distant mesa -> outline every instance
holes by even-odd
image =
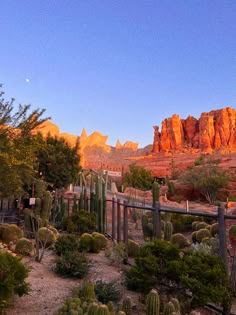
[[[229,107],[217,110],[213,110],[210,112],[203,112],[198,120],[190,115],[185,119],[181,119],[176,113],[169,118],[166,118],[162,123],[162,128],[160,132],[158,126],[154,126],[153,154],[154,153],[173,151],[179,151],[204,152],[210,153],[221,148],[236,148],[236,110],[232,108]]]

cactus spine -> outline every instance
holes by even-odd
[[[165,305],[163,315],[169,315],[176,312],[175,307],[172,302],[169,302]]]
[[[167,221],[164,226],[164,240],[169,241],[170,241],[171,237],[173,233],[173,224],[169,221]]]
[[[160,300],[158,292],[154,289],[152,289],[147,296],[146,305],[146,315],[159,315],[160,311]]]
[[[110,313],[108,307],[104,304],[103,304],[99,306],[97,311],[96,315],[110,315]]]

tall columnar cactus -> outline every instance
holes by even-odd
[[[175,312],[180,314],[180,304],[178,299],[176,298],[171,298],[170,302],[174,305],[175,311]]]
[[[175,307],[172,302],[169,302],[165,305],[163,315],[171,315],[171,314],[176,312]]]
[[[112,301],[109,301],[107,304],[108,310],[109,308],[110,315],[115,315],[114,305]]]
[[[126,315],[131,315],[131,308],[132,310],[131,299],[129,298],[125,298],[122,303],[122,311],[124,311]]]
[[[156,204],[159,200],[160,196],[160,187],[158,183],[156,182],[154,182],[152,188],[152,194],[153,202],[153,206],[154,208]]]
[[[97,313],[98,308],[98,304],[94,302],[93,302],[89,304],[87,312],[87,315],[96,315]]]
[[[164,228],[164,240],[169,241],[170,241],[171,237],[173,233],[173,224],[169,221],[165,223]]]
[[[94,301],[96,298],[94,287],[94,284],[92,282],[88,282],[85,287],[84,292],[84,297],[86,301]]]
[[[44,192],[43,197],[41,210],[41,214],[40,216],[42,220],[42,224],[45,225],[47,224],[49,219],[52,206],[52,197],[50,192],[49,191],[45,191],[47,192]]]
[[[96,315],[110,315],[110,313],[108,307],[104,304],[103,304],[99,306],[97,311]]]
[[[159,315],[160,311],[160,298],[158,292],[154,289],[152,289],[147,296],[146,305],[146,315]]]

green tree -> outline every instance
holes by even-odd
[[[31,110],[31,105],[15,105],[15,99],[8,101],[4,99],[4,93],[1,89],[3,85],[0,85],[0,164],[1,162],[0,175],[1,180],[0,187],[0,197],[6,197],[23,193],[24,189],[24,185],[29,183],[34,175],[34,169],[33,164],[35,159],[33,142],[34,137],[31,133],[32,130],[43,122],[48,119],[42,117],[46,109],[39,109]]]
[[[144,168],[135,164],[136,163],[133,163],[129,165],[129,172],[126,172],[124,175],[124,186],[127,187],[131,187],[136,188],[142,190],[147,190],[151,189],[153,181],[153,177],[151,173],[151,171],[147,170]]]
[[[78,153],[78,149],[77,144],[75,147],[71,148],[65,140],[64,138],[59,138],[48,135],[46,139],[41,141],[41,145],[37,146],[38,150],[37,155],[38,172],[38,176],[44,179],[53,189],[58,188],[66,188],[70,184],[72,184],[76,182],[80,168],[79,164],[80,160]]]
[[[219,160],[215,160],[210,158],[205,159],[201,159],[199,164],[199,159],[196,160],[194,165],[186,169],[186,170],[179,179],[181,183],[185,184],[190,185],[201,192],[201,193],[206,199],[210,204],[214,204],[216,200],[218,189],[226,187],[229,180],[229,175],[227,171],[221,169],[219,165]]]

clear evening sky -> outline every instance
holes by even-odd
[[[32,108],[46,108],[46,115],[52,117],[52,121],[58,125],[61,131],[79,135],[84,126],[89,134],[96,130],[105,135],[109,135],[108,144],[115,145],[117,138],[123,143],[127,140],[139,142],[141,147],[153,142],[153,125],[161,125],[161,121],[175,113],[179,114],[182,119],[191,114],[199,119],[201,112],[227,107],[236,107],[236,0],[12,0],[0,0],[0,25],[1,35],[0,48],[0,81],[6,94],[6,98],[15,97],[18,103],[32,104]]]

